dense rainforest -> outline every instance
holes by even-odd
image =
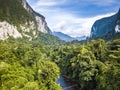
[[[34,43],[35,44],[27,43],[26,41],[26,44],[22,42],[18,41],[0,41],[0,90],[56,90],[61,90],[60,85],[56,84],[56,80],[59,76],[59,69],[55,63],[48,59],[47,55],[46,57],[46,52],[48,47],[44,47],[44,46],[37,43],[38,44]]]
[[[99,40],[92,40],[85,43],[81,45],[77,44],[61,45],[56,46],[52,45],[45,45],[35,41],[36,42],[31,42],[16,40],[10,40],[0,41],[0,90],[61,90],[61,89],[60,85],[55,82],[59,78],[60,74],[61,74],[70,80],[78,84],[78,85],[80,89],[78,90],[120,90],[120,39],[118,39],[111,41],[106,42],[101,39],[97,39]]]

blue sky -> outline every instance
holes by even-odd
[[[92,26],[95,21],[101,18],[110,16],[116,13],[120,7],[120,0],[27,0],[28,2],[34,10],[45,16],[46,20],[48,25],[52,31],[59,31],[69,35],[73,37],[83,36],[84,35],[89,36],[90,32]]]

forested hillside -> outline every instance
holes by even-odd
[[[78,45],[62,46],[52,49],[52,52],[49,53],[50,59],[57,63],[60,68],[62,75],[75,82],[79,84],[80,90],[119,90],[120,88],[120,50],[120,39],[115,40],[110,42],[105,42],[104,40],[101,39],[97,40],[93,40],[83,45]]]
[[[93,40],[88,42],[83,45],[77,45],[73,44],[69,45],[53,46],[40,44],[39,42],[27,42],[16,40],[12,40],[0,41],[0,90],[61,90],[60,85],[57,84],[56,81],[60,75],[60,73],[67,78],[72,81],[78,84],[80,90],[119,90],[120,88],[120,55],[120,39],[115,40],[110,42],[105,42],[104,40],[100,39],[98,40]]]
[[[18,24],[18,27],[20,23],[21,24],[28,22],[29,20],[34,21],[34,18],[31,16],[33,15],[31,15],[24,9],[19,0],[8,0],[10,1],[6,0],[0,0],[1,4],[0,2],[0,21],[6,21],[10,23],[11,24],[13,24],[17,26]],[[7,3],[8,2],[10,3]]]
[[[91,38],[87,38],[87,40],[78,41],[73,39],[75,41],[67,42],[61,40],[57,37],[52,35],[52,33],[47,24],[45,20],[45,17],[38,13],[34,11],[28,3],[24,0],[0,0],[0,90],[62,90],[62,86],[56,82],[60,76],[65,77],[65,79],[73,83],[77,86],[77,90],[120,90],[120,11],[115,15],[111,17],[97,21],[95,23],[92,28],[91,34]],[[71,24],[67,24],[67,22],[63,23],[69,27],[67,31],[69,31],[75,35],[77,34],[77,29],[72,28],[72,23],[76,26],[85,26],[79,23],[77,23],[83,20],[75,18],[75,23],[72,17],[78,15],[70,15],[71,19],[69,20]],[[69,19],[69,15],[63,15],[64,18]],[[55,17],[55,24],[57,27],[57,20]],[[71,3],[66,5],[71,7],[72,3]],[[65,29],[62,24],[61,30]],[[49,2],[48,4],[57,4]],[[81,31],[82,34],[87,33]],[[54,21],[53,18],[49,19]],[[73,30],[76,30],[74,34]],[[98,39],[102,37],[104,39]],[[61,15],[61,13],[57,16]],[[84,0],[81,2],[86,1]],[[105,39],[106,41],[102,40]],[[84,24],[84,18],[83,21]],[[68,1],[70,0],[65,0]],[[47,6],[46,2],[45,3]],[[53,11],[53,6],[52,9]],[[68,35],[67,38],[68,40]]]
[[[0,41],[0,90],[56,90],[61,90],[60,86],[57,83],[56,85],[56,80],[59,76],[60,73],[59,70],[58,66],[53,62],[46,56],[46,52],[48,47],[42,46],[44,45],[36,44],[28,43],[26,44],[22,42],[21,43],[17,41],[7,42],[9,41]]]

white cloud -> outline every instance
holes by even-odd
[[[58,3],[53,1],[51,2],[42,1],[38,1],[36,5],[39,6],[54,6],[58,4]]]
[[[53,19],[57,21],[57,23],[51,23],[50,26],[53,31],[60,31],[64,33],[74,37],[81,36],[86,35],[84,36],[89,36],[90,34],[91,28],[93,24],[95,21],[104,17],[107,17],[112,15],[115,13],[108,13],[110,14],[106,14],[93,17],[89,18],[81,18],[71,15],[73,14],[69,14],[57,15],[59,16],[55,15],[57,16],[51,18],[51,19],[55,18]],[[50,24],[50,21],[49,22]]]
[[[65,27],[68,23],[65,21],[60,21],[57,25],[53,27],[55,31],[56,30],[57,31],[58,30],[59,32],[59,29],[64,29]]]
[[[62,4],[66,2],[66,0],[59,0],[61,1],[55,0],[39,0],[35,3],[37,7],[38,6],[41,7],[45,7],[48,6],[46,7],[54,6]]]
[[[32,7],[41,14],[43,14],[46,18],[46,20],[49,26],[52,31],[59,31],[74,37],[86,35],[87,36],[91,35],[90,34],[91,28],[93,24],[95,21],[104,17],[110,16],[114,14],[115,13],[110,13],[102,15],[100,15],[88,18],[84,18],[75,16],[73,13],[70,13],[61,8],[51,8],[51,6],[52,6],[62,3],[67,1],[68,0],[63,0],[59,1],[55,0],[39,0],[38,2],[33,4]],[[101,3],[105,4],[104,3],[109,2],[109,3],[113,3],[114,0],[103,0],[106,1],[103,3],[102,1],[102,0],[91,0],[91,2],[94,2],[95,5],[95,3],[98,4],[96,3],[101,4],[99,3],[103,4]],[[50,6],[50,7],[43,7],[45,6]],[[86,1],[90,1],[90,0],[86,0]]]
[[[95,1],[93,3],[100,6],[107,6],[112,5],[117,2],[115,1],[117,0],[98,0],[100,1],[96,0],[92,0]]]
[[[89,3],[99,6],[108,6],[112,5],[119,2],[117,1],[119,0],[80,0],[82,1],[78,0],[78,2],[83,3]]]

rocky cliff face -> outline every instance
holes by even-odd
[[[117,14],[116,24],[115,27],[115,31],[119,33],[120,31],[120,8],[119,11]]]
[[[38,37],[38,36],[40,32],[45,33],[51,34],[51,32],[45,20],[45,17],[39,14],[32,9],[26,1],[27,0],[0,0],[0,38],[1,40],[5,40],[6,39],[10,37],[8,36],[12,36],[14,38],[22,38],[24,37],[29,39],[30,40],[34,39],[34,38]]]
[[[45,33],[51,33],[51,32],[48,26],[47,25],[46,20],[45,22],[45,17],[38,13],[34,11],[26,1],[27,0],[22,0],[22,4],[25,9],[32,15],[33,15],[34,19],[35,18],[37,25],[37,29],[42,32]]]
[[[117,13],[114,15],[110,17],[108,17],[98,20],[94,23],[92,27],[91,32],[90,38],[94,39],[98,38],[111,39],[115,37],[115,35],[120,33],[120,11],[119,9],[118,13]]]
[[[22,35],[17,31],[17,27],[12,25],[5,21],[4,22],[0,22],[0,39],[4,40],[8,38],[9,36],[13,36],[15,38],[22,37]]]

